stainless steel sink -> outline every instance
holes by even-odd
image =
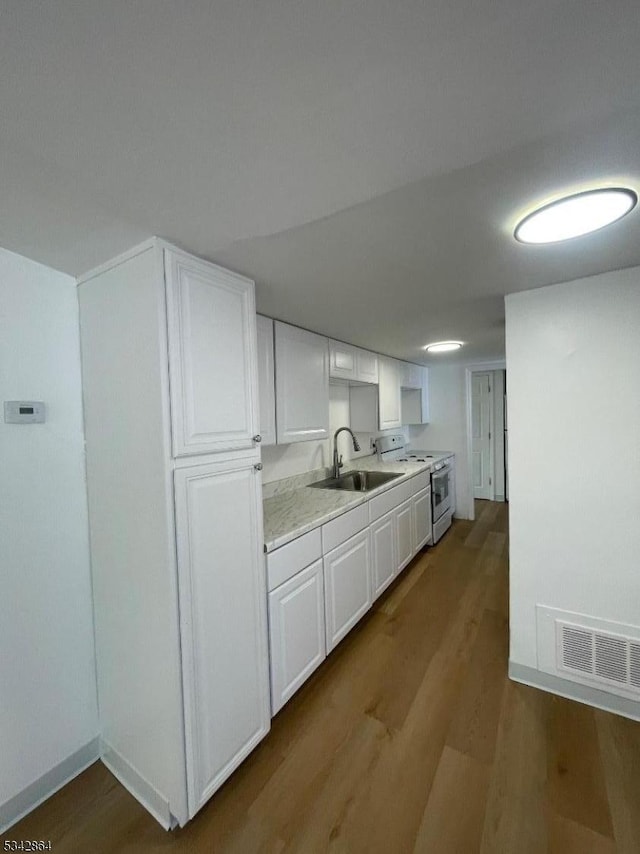
[[[337,478],[333,477],[314,483],[308,485],[315,488],[334,489],[352,491],[366,492],[376,488],[394,479],[402,476],[401,473],[397,473],[373,471],[365,471],[355,470],[344,473]]]

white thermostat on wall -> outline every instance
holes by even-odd
[[[4,401],[4,419],[5,423],[21,424],[42,423],[45,421],[45,404],[41,401]]]

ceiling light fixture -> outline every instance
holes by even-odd
[[[541,244],[562,241],[590,233],[614,222],[630,212],[636,205],[638,197],[633,189],[622,187],[610,187],[590,190],[562,198],[545,205],[524,217],[517,225],[513,236],[520,242],[530,244]]]
[[[425,350],[430,353],[441,353],[448,352],[460,349],[463,345],[463,342],[457,341],[444,341],[442,342],[435,342],[424,347]]]

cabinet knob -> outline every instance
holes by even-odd
[[[260,443],[262,440],[262,436],[259,434],[255,434],[257,435],[253,436],[253,441],[256,443]]]
[[[254,469],[258,471],[262,471],[263,467],[263,465],[260,461],[260,463],[257,463],[254,465]]]

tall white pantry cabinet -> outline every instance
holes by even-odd
[[[267,733],[270,726],[268,645],[261,500],[254,283],[154,239],[80,279],[79,289],[88,486],[99,700],[103,761],[165,827],[185,824]]]

